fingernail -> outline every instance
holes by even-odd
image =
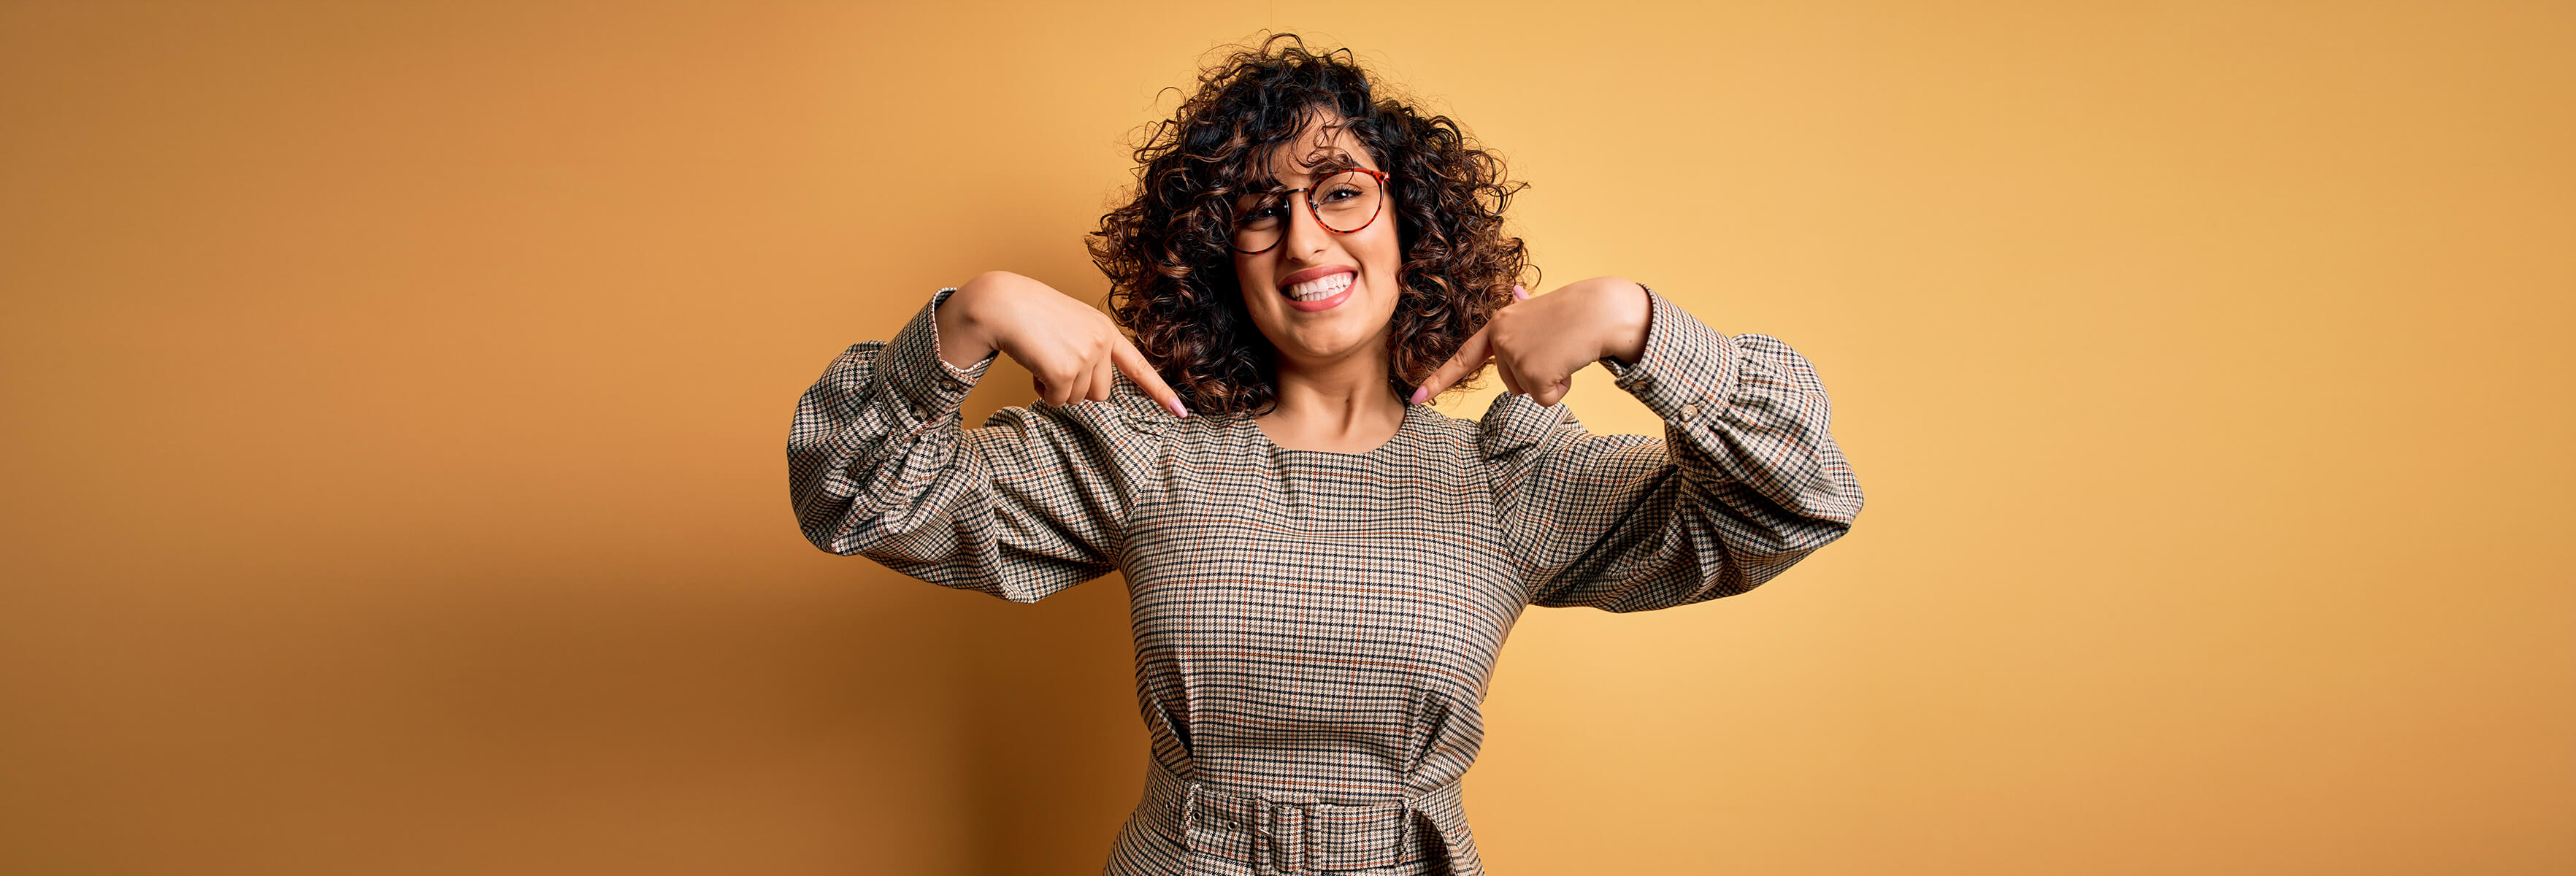
[[[1528,294],[1523,286],[1516,284],[1513,288],[1514,296],[1515,300],[1524,300],[1530,296]]]
[[[1190,415],[1187,409],[1178,399],[1172,399],[1167,401],[1167,407],[1172,410],[1176,417],[1186,418]]]
[[[1420,404],[1424,402],[1428,395],[1428,387],[1418,387],[1410,397],[1410,402],[1414,404]]]

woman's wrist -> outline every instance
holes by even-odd
[[[1009,276],[1004,272],[994,271],[977,276],[959,287],[941,304],[936,313],[940,358],[952,366],[962,369],[971,367],[992,355],[997,348],[989,334],[984,314],[995,286]]]
[[[1616,359],[1624,364],[1635,364],[1642,358],[1650,327],[1652,312],[1651,296],[1641,284],[1618,278],[1603,278],[1602,284],[1597,289],[1608,324],[1601,350],[1601,356]]]

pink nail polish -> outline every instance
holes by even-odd
[[[1529,296],[1524,287],[1516,284],[1513,288],[1515,300],[1526,300]]]
[[[1168,402],[1167,407],[1172,410],[1176,417],[1186,418],[1190,415],[1187,409],[1178,399],[1173,399]]]
[[[1424,402],[1428,395],[1428,387],[1418,387],[1412,394],[1409,401],[1414,404],[1420,404]]]

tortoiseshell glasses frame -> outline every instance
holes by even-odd
[[[1263,210],[1288,203],[1290,196],[1304,191],[1309,214],[1319,227],[1336,234],[1350,234],[1367,228],[1383,210],[1389,173],[1354,167],[1334,171],[1313,185],[1257,193],[1247,196],[1258,198],[1249,208],[1236,211],[1229,243],[1238,254],[1257,255],[1276,247],[1285,237],[1284,216],[1264,215]],[[1325,219],[1328,212],[1348,228],[1338,227]],[[1321,200],[1327,191],[1339,198],[1330,202]]]

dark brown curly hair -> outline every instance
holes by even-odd
[[[1140,165],[1133,199],[1106,214],[1085,243],[1110,282],[1109,305],[1138,346],[1194,411],[1264,413],[1277,402],[1273,348],[1249,316],[1231,261],[1232,206],[1238,193],[1258,189],[1256,160],[1293,140],[1317,118],[1344,126],[1392,176],[1402,277],[1390,328],[1390,389],[1405,398],[1511,298],[1510,288],[1530,270],[1524,242],[1502,234],[1508,200],[1527,184],[1506,181],[1502,159],[1478,147],[1456,122],[1378,94],[1348,48],[1316,54],[1294,33],[1282,33],[1236,50],[1200,73],[1197,94],[1186,96],[1172,118],[1151,124],[1133,154]]]

